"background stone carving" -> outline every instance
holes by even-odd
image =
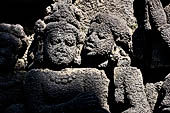
[[[134,17],[133,12],[133,1],[135,0],[76,0],[74,4],[83,11],[86,12],[90,20],[97,12],[112,12],[114,16],[115,15],[116,15],[124,19],[128,24],[130,28],[131,26],[131,29],[134,24],[135,24],[136,20]]]
[[[158,99],[159,94],[160,96],[160,91],[162,87],[163,81],[159,81],[161,82],[151,83],[147,83],[145,86],[145,90],[148,102],[149,102],[152,112],[157,111],[155,110]]]
[[[156,102],[157,106],[155,108],[155,112],[158,113],[166,113],[170,112],[170,98],[169,94],[170,94],[169,92],[170,88],[170,74],[168,74],[165,78],[161,88],[161,92],[160,90],[159,95],[157,103]]]
[[[18,24],[14,25],[15,24],[7,24],[4,23],[0,24],[0,112],[10,113],[11,111],[15,112],[20,113],[24,111],[24,102],[23,89],[22,89],[25,72],[15,72],[19,70],[16,69],[24,69],[25,65],[25,63],[20,67],[15,67],[19,58],[21,58],[24,54],[27,47],[27,36],[26,36],[22,26]]]
[[[25,68],[26,66],[26,59],[23,59],[23,64],[19,66],[18,64],[17,66],[16,63],[19,58],[22,58],[27,48],[28,44],[28,39],[26,35],[22,26],[18,24],[9,24],[1,23],[0,26],[0,58],[0,64],[1,72],[4,71],[10,71],[14,69],[15,65],[16,65],[16,69],[17,68]]]

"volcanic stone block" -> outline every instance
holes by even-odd
[[[140,71],[140,70],[135,67],[116,67],[114,70],[114,75],[115,93],[115,100],[117,103],[118,104],[122,104],[128,108],[124,110],[123,111],[122,113],[151,113],[151,111],[149,103],[148,103],[144,88],[142,75]]]

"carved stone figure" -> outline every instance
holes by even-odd
[[[106,76],[104,72],[105,71],[100,71],[94,68],[66,68],[66,69],[59,71],[55,71],[47,69],[43,70],[41,69],[31,70],[28,74],[26,80],[26,84],[25,88],[27,101],[26,107],[27,105],[27,110],[32,113],[48,113],[61,112],[72,113],[70,112],[78,113],[82,112],[83,113],[107,113],[109,112],[109,108],[107,104],[108,91],[108,87],[109,81]]]
[[[125,107],[123,108],[121,108],[121,113],[151,113],[150,105],[149,104],[147,100],[146,94],[144,88],[142,75],[140,71],[140,70],[135,67],[116,67],[114,70],[114,74],[115,90],[115,99],[117,103]]]
[[[19,58],[23,55],[26,49],[27,45],[27,39],[22,26],[17,24],[18,25],[14,25],[2,23],[1,25],[0,23],[0,110],[1,112],[10,113],[11,110],[15,110],[15,113],[22,113],[24,109],[23,108],[23,99],[22,82],[24,78],[24,72],[14,72],[15,70],[15,66],[18,59]]]
[[[82,32],[83,28],[81,22],[75,17],[80,17],[75,13],[79,13],[79,11],[75,10],[71,4],[66,4],[55,2],[57,3],[52,4],[52,6],[47,7],[47,13],[48,15],[44,17],[44,20],[39,20],[36,22],[35,29],[35,33],[34,40],[31,47],[30,48],[29,52],[30,60],[29,67],[43,67],[41,66],[45,63],[46,64],[43,59],[51,60],[47,57],[51,57],[52,56],[56,58],[54,55],[56,53],[50,53],[53,52],[48,50],[52,48],[52,46],[60,50],[57,50],[58,51],[65,51],[65,52],[74,51],[76,52],[71,55],[67,56],[68,59],[64,61],[66,63],[63,65],[69,65],[69,63],[73,62],[76,64],[80,64],[81,62],[80,55],[79,55],[83,45],[84,36]],[[62,47],[62,49],[64,49],[62,45],[60,49],[57,46],[56,40],[61,40],[62,37],[68,37],[66,42],[65,42],[62,44],[67,43],[67,45],[72,46],[73,43],[74,47],[68,48],[64,46],[67,50],[61,50]],[[70,37],[74,36],[72,35],[74,34],[75,39],[71,39]],[[53,39],[57,37],[56,36],[59,38],[60,36],[60,39]],[[56,63],[62,64],[57,61]],[[72,60],[73,58],[74,56],[74,61]],[[61,66],[59,66],[62,68],[65,68]],[[54,43],[52,42],[53,40],[54,42]],[[45,47],[45,48],[43,47],[44,45]],[[52,66],[54,64],[53,62]],[[73,50],[68,50],[71,49]],[[54,26],[53,24],[54,22]],[[58,28],[58,32],[57,30]],[[31,61],[32,59],[32,63]]]
[[[118,65],[130,65],[130,59],[127,53],[129,53],[129,47],[131,39],[130,32],[128,28],[125,23],[121,19],[116,16],[112,16],[108,14],[102,13],[98,13],[96,17],[93,19],[92,19],[90,27],[86,36],[87,37],[85,41],[84,51],[81,53],[83,54],[82,57],[84,57],[84,60],[88,59],[88,62],[86,60],[85,63],[87,63],[92,67],[106,67],[110,61],[112,61],[116,63]],[[127,63],[123,64],[121,64],[121,61],[119,61],[124,59],[126,59]],[[89,62],[90,59],[92,63],[88,63]]]
[[[79,30],[74,26],[70,24],[63,22],[52,22],[48,24],[47,25],[45,31],[46,31],[45,33],[47,34],[44,43],[44,59],[48,66],[48,62],[52,68],[53,67],[57,69],[59,66],[59,68],[70,67],[69,65],[71,65],[74,63],[74,59],[77,53],[76,54],[77,49],[78,37],[80,37],[79,34]]]
[[[80,64],[81,62],[80,53],[82,48],[83,40],[81,33],[81,29],[79,26],[79,22],[74,15],[74,14],[68,5],[60,4],[55,3],[52,7],[53,7],[51,12],[49,8],[49,15],[44,18],[44,21],[40,20],[37,21],[35,27],[35,37],[34,42],[32,47],[33,53],[36,59],[34,60],[32,68],[44,68],[42,69],[34,69],[30,70],[26,77],[25,86],[26,102],[27,110],[32,113],[43,113],[66,112],[66,113],[73,112],[78,113],[82,112],[87,113],[106,113],[110,112],[109,107],[107,103],[108,91],[108,87],[109,81],[103,72],[96,69],[81,69],[70,68]],[[36,46],[36,44],[40,44],[40,46]],[[37,47],[35,51],[33,47]],[[43,69],[47,67],[49,69]],[[32,54],[30,51],[30,55]],[[63,69],[68,68],[70,69]]]
[[[107,68],[104,68],[104,69],[108,78],[110,79],[109,92],[109,104],[111,108],[111,112],[115,112],[114,111],[115,106],[118,110],[117,112],[128,113],[135,113],[140,112],[147,113],[151,113],[151,110],[145,93],[142,75],[139,69],[130,66],[131,64],[131,60],[128,54],[130,53],[128,49],[131,39],[129,30],[125,23],[120,19],[119,20],[117,16],[113,16],[106,14],[100,13],[91,21],[91,25],[88,31],[87,38],[85,41],[84,53],[86,54],[86,57],[83,53],[82,57],[85,56],[84,59],[88,59],[89,60],[85,62],[90,64],[88,66],[101,68],[103,66]],[[112,101],[115,100],[115,103]],[[114,74],[113,72],[114,69]]]

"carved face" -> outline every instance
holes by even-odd
[[[50,24],[46,27],[55,26],[55,28],[48,29],[47,35],[45,43],[45,50],[47,58],[46,60],[48,60],[52,65],[59,66],[65,66],[70,64],[73,60],[75,56],[76,50],[76,41],[77,33],[75,31],[76,28],[70,24],[61,24],[63,25],[58,24],[52,25],[54,24]]]
[[[3,71],[7,70],[7,69],[9,70],[13,68],[14,68],[16,62],[18,57],[18,50],[21,43],[20,39],[19,39],[13,35],[8,33],[0,32],[0,67],[2,70]]]
[[[105,56],[109,54],[111,52],[113,44],[114,44],[114,40],[111,32],[109,28],[107,28],[107,26],[103,24],[92,24],[88,32],[86,41],[85,42],[85,49],[87,53],[87,55],[94,55]]]

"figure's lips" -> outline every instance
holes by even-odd
[[[88,43],[85,45],[85,49],[89,51],[93,50],[95,47],[93,44],[89,43]]]
[[[62,54],[60,55],[67,55],[69,53],[65,50],[63,49],[56,49],[51,52],[56,55]]]
[[[84,48],[88,51],[91,51],[92,49],[92,48],[87,46],[87,47]]]
[[[65,52],[56,52],[55,51],[54,56],[58,56],[67,57],[69,55]]]
[[[88,43],[87,42],[86,47],[95,48],[95,47],[92,43]]]

